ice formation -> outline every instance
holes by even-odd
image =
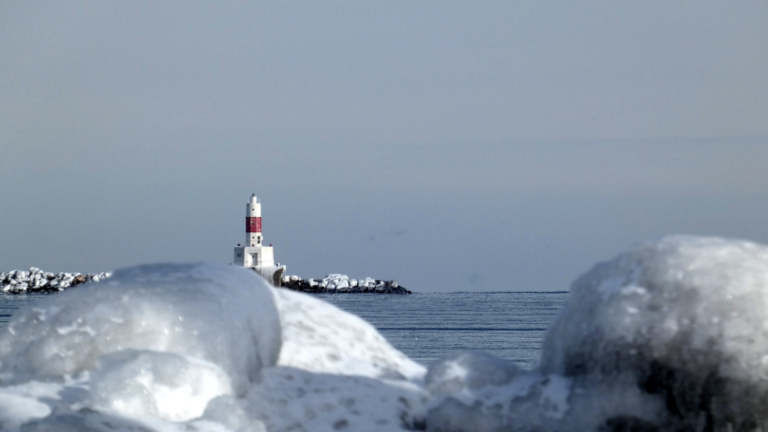
[[[600,432],[621,431],[768,431],[768,295],[768,247],[744,241],[694,237],[672,237],[640,245],[598,265],[574,282],[568,303],[547,334],[539,368],[526,372],[508,361],[480,353],[453,353],[442,358],[426,370],[397,351],[369,324],[322,301],[299,293],[271,288],[251,271],[234,267],[207,265],[157,265],[121,270],[97,288],[87,286],[23,307],[0,332],[0,428],[4,431],[307,431],[382,431],[424,430],[433,432],[570,431]]]
[[[768,301],[768,248],[751,242],[716,238],[684,237],[669,237],[658,242],[646,243],[618,256],[610,262],[599,264],[573,284],[568,304],[550,330],[545,341],[541,364],[542,371],[578,378],[581,386],[588,388],[595,382],[626,380],[652,398],[651,403],[662,403],[669,408],[648,424],[668,430],[768,430]],[[633,413],[631,409],[622,417],[632,423]]]
[[[253,272],[221,266],[191,264],[143,266],[117,271],[106,284],[88,285],[45,298],[17,312],[0,333],[0,378],[3,382],[69,376],[93,369],[102,355],[128,349],[175,353],[194,357],[213,363],[227,372],[237,392],[241,393],[257,378],[260,367],[273,365],[278,358],[280,346],[280,327],[277,313],[270,290],[260,289],[263,285]]]

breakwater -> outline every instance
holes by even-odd
[[[17,294],[29,292],[50,292],[61,291],[88,282],[98,282],[111,276],[111,272],[93,273],[63,272],[57,273],[47,272],[35,267],[30,267],[29,270],[14,270],[7,272],[0,273],[0,291],[4,293],[13,294]]]
[[[412,294],[411,291],[392,280],[388,281],[376,279],[368,277],[361,279],[350,278],[346,275],[338,274],[330,274],[322,279],[311,279],[305,280],[297,276],[284,276],[282,279],[282,286],[288,289],[311,293],[366,293],[389,294]]]
[[[56,273],[46,272],[36,267],[31,267],[27,270],[15,270],[0,273],[0,292],[8,294],[19,294],[29,292],[55,292],[74,287],[87,282],[99,282],[111,276],[111,272],[92,273],[64,272]],[[282,287],[293,290],[310,293],[366,293],[389,294],[411,294],[411,291],[399,285],[396,281],[375,279],[368,277],[361,279],[352,279],[345,275],[339,274],[330,274],[322,279],[312,279],[304,280],[297,276],[285,276],[282,280]]]

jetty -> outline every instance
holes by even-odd
[[[80,285],[87,282],[98,282],[111,276],[111,272],[93,273],[82,274],[77,272],[61,272],[56,274],[51,272],[46,272],[36,267],[30,267],[29,270],[14,270],[7,272],[0,273],[0,292],[8,294],[21,294],[29,292],[55,292]]]
[[[375,279],[368,277],[361,279],[352,279],[345,275],[337,274],[329,274],[326,278],[320,279],[312,279],[304,280],[296,276],[284,276],[282,279],[282,287],[293,290],[311,293],[364,293],[387,294],[412,294],[412,292],[404,287],[399,285],[396,281],[387,281]]]

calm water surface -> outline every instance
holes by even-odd
[[[453,351],[466,350],[480,350],[515,362],[521,366],[531,368],[537,364],[545,331],[566,301],[568,292],[488,292],[484,293],[417,293],[409,296],[364,294],[317,294],[316,296],[343,309],[358,315],[370,322],[397,348],[413,359],[427,365],[442,355]],[[8,321],[13,312],[21,306],[44,296],[40,294],[2,295],[0,299],[0,325]]]
[[[442,355],[453,351],[466,350],[479,350],[513,361],[523,367],[532,368],[538,363],[545,331],[563,306],[568,296],[567,292],[489,292],[485,293],[419,293],[407,296],[352,294],[322,294],[317,296],[370,321],[396,347],[413,359],[427,365]]]

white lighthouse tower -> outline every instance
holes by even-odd
[[[276,266],[274,260],[273,246],[263,246],[262,224],[261,211],[261,203],[253,193],[246,205],[246,242],[244,246],[237,245],[234,250],[234,261],[235,265],[241,265],[245,267],[251,268],[263,276],[275,286],[280,286],[282,275],[287,266]]]

